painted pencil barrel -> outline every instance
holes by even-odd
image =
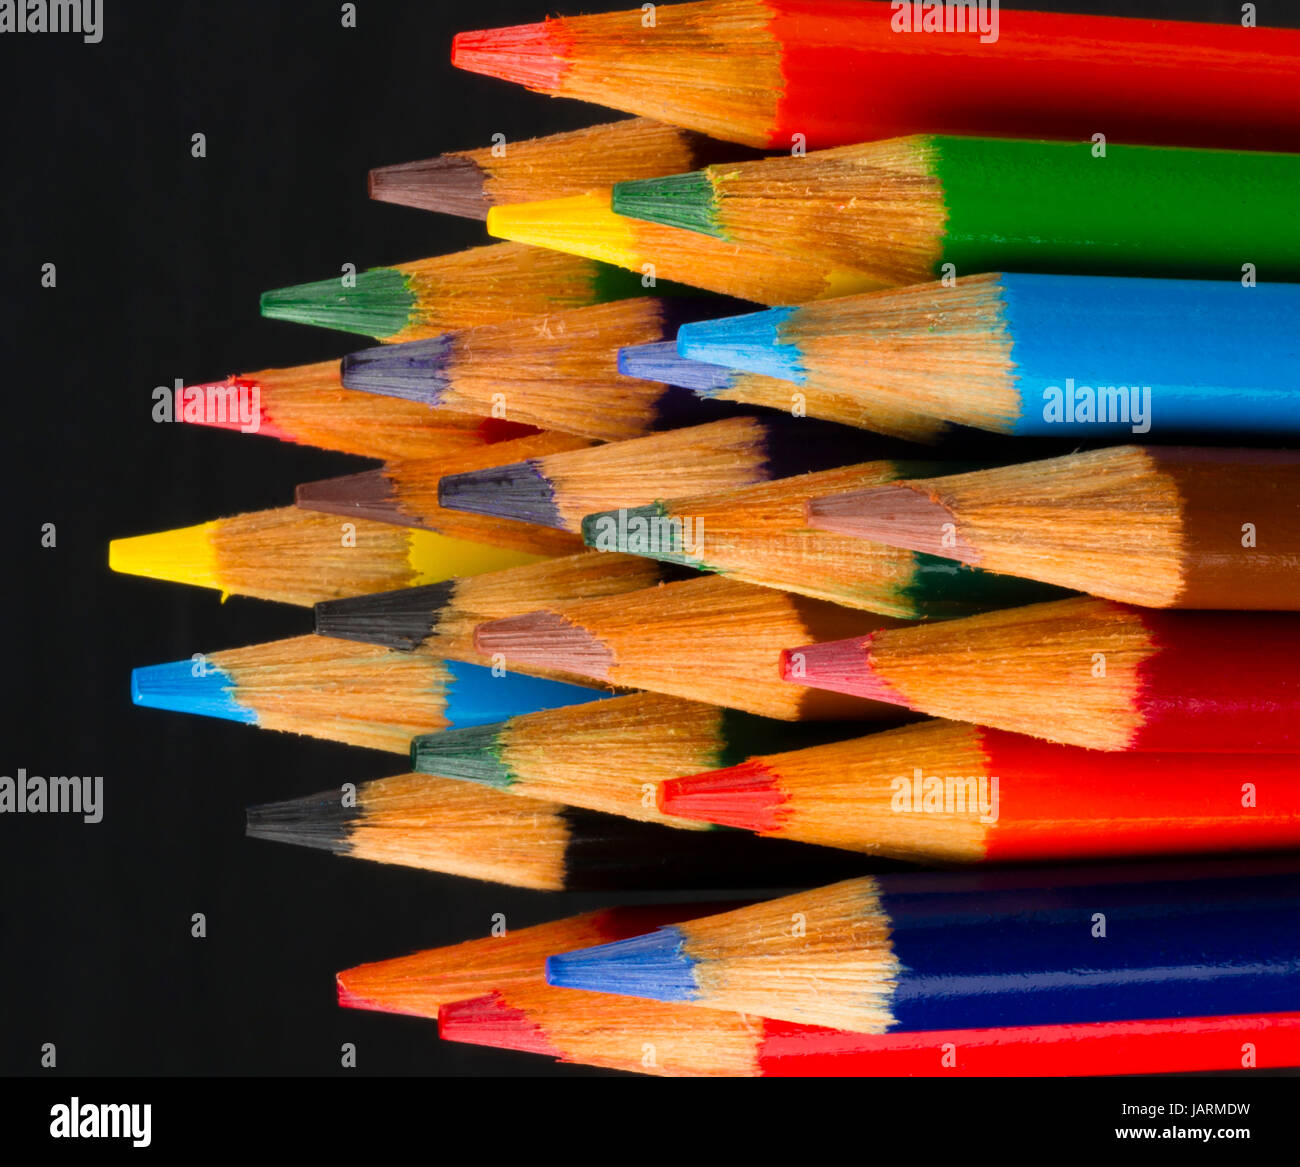
[[[1295,191],[1300,188],[1300,154],[1116,146],[1097,157],[1088,143],[940,136],[933,138],[935,172],[942,185],[948,211],[943,260],[954,264],[959,275],[985,270],[1047,270],[1124,275],[1210,272],[1242,274],[1244,265],[1254,265],[1261,280],[1289,279],[1300,275],[1300,232],[1295,229]]]
[[[1219,882],[1194,881],[1178,886],[1136,884],[1105,888],[1060,888],[1051,893],[1049,906],[1037,892],[1010,892],[985,898],[977,918],[963,897],[895,898],[886,889],[880,903],[891,922],[891,951],[903,970],[891,999],[892,1028],[916,1030],[1050,1024],[1226,1013],[1247,1001],[1262,1013],[1300,1010],[1300,879],[1289,874]]]
[[[1159,279],[1137,279],[1004,273],[999,278],[1003,322],[1012,341],[1010,358],[1021,409],[1010,430],[1021,435],[1205,433],[1300,433],[1300,285]]]

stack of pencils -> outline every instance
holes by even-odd
[[[636,115],[586,129],[372,169],[372,198],[484,222],[495,244],[266,292],[262,313],[378,341],[318,365],[247,373],[177,391],[177,418],[368,457],[372,468],[297,488],[295,503],[114,541],[113,569],[313,609],[301,635],[136,669],[134,703],[389,752],[404,759],[338,790],[251,807],[249,835],[517,887],[607,894],[611,907],[338,972],[339,1004],[437,1019],[441,1037],[586,1065],[659,1075],[1041,1076],[1300,1066],[1300,449],[1300,233],[1300,32],[869,0],[704,0],[459,34],[450,55],[462,69]],[[745,900],[627,907],[620,892],[686,891]]]

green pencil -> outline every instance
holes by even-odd
[[[619,214],[746,243],[853,264],[898,285],[987,271],[1046,271],[1085,274],[1191,276],[1240,280],[1248,270],[1262,280],[1300,279],[1300,236],[1296,215],[1300,155],[929,135],[920,135],[779,158],[707,168],[686,174],[615,185],[611,206]]]
[[[357,334],[392,343],[433,338],[447,331],[497,323],[644,295],[700,295],[697,291],[663,281],[647,288],[640,275],[591,260],[514,243],[500,243],[401,264],[342,274],[323,280],[267,291],[261,297],[261,315]]]

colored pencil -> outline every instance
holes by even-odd
[[[642,282],[616,267],[516,244],[496,244],[399,264],[332,276],[327,279],[268,291],[261,296],[261,315],[396,342],[433,337],[448,330],[471,327],[646,294]],[[655,287],[658,296],[681,292],[664,280]]]
[[[336,976],[340,1006],[436,1019],[443,1039],[551,1056],[565,1063],[599,1066],[646,1074],[688,1076],[1041,1076],[1240,1069],[1248,1041],[1257,1066],[1288,1066],[1300,1059],[1300,1014],[1174,1019],[868,1036],[668,1003],[549,987],[544,982],[543,964],[550,953],[616,941],[692,918],[726,910],[726,906],[685,904],[607,909],[345,969]]]
[[[837,0],[716,0],[706,3],[655,5],[653,23],[646,23],[645,9],[549,19],[542,23],[460,33],[452,44],[452,64],[539,91],[651,117],[754,146],[789,150],[792,141],[820,147],[923,130],[1089,138],[1100,129],[1117,140],[1300,146],[1300,34],[1293,30],[1002,9],[995,5],[947,4],[910,4]]]
[[[1247,1002],[1256,1012],[1295,1012],[1300,1005],[1300,882],[1290,873],[991,892],[965,889],[925,894],[912,892],[907,875],[865,877],[659,930],[653,934],[550,957],[547,968],[551,985],[657,999],[867,1033],[1045,1025],[1223,1015]]]
[[[488,212],[486,225],[489,236],[577,256],[634,272],[649,281],[667,280],[747,301],[765,304],[791,304],[871,290],[883,286],[880,276],[857,265],[832,262],[817,254],[799,255],[775,248],[720,240],[701,233],[615,214],[611,208],[612,190],[600,190],[569,198],[495,206]]]
[[[540,555],[357,518],[352,523],[290,507],[233,516],[189,527],[112,540],[109,546],[109,565],[112,571],[218,590],[224,596],[237,595],[306,606],[320,601],[409,587],[536,562]]]
[[[1048,582],[1111,599],[1156,607],[1297,610],[1300,604],[1300,451],[1114,447],[1021,465],[832,493],[808,502],[808,521],[817,527],[949,558],[970,566]]]
[[[803,512],[808,501],[824,494],[847,495],[921,473],[925,464],[889,461],[868,463],[687,497],[588,514],[581,525],[585,542],[599,551],[632,553],[716,573],[753,585],[778,588],[817,599],[907,619],[954,616],[1050,598],[1049,592],[1020,580],[954,564],[940,552],[902,551],[883,543],[810,529]]]
[[[659,811],[655,794],[660,782],[724,765],[773,748],[787,749],[853,733],[853,728],[824,722],[797,723],[781,722],[657,693],[635,693],[581,708],[571,707],[521,715],[499,724],[418,736],[411,744],[411,764],[414,771],[479,782],[505,792],[687,829],[701,826]]]
[[[1300,315],[1300,284],[1265,284],[1243,288],[1242,282],[1119,278],[1002,273],[960,277],[948,286],[941,282],[688,325],[678,335],[683,354],[782,379],[798,390],[809,414],[855,425],[861,409],[899,404],[956,423],[996,432],[1043,436],[1254,433],[1300,433],[1300,349],[1294,340]],[[743,384],[732,389],[731,399],[752,400]]]
[[[316,634],[377,645],[393,649],[491,666],[495,661],[478,653],[474,645],[474,630],[480,622],[528,613],[548,604],[628,594],[686,574],[679,570],[633,557],[586,553],[445,581],[438,584],[388,592],[383,603],[357,604],[365,596],[321,603],[314,608]],[[536,675],[553,675],[542,670]],[[572,679],[559,673],[559,679]]]
[[[445,333],[430,339],[363,350],[343,358],[341,380],[350,389],[402,398],[453,411],[489,415],[598,440],[618,440],[738,411],[657,382],[629,378],[619,371],[616,349],[630,340],[639,343],[675,336],[680,323],[698,318],[707,310],[700,304],[693,313],[660,299],[648,297],[574,309]]]
[[[409,955],[365,963],[340,971],[336,976],[339,1006],[344,1007],[436,1019],[441,1005],[463,1000],[493,989],[508,989],[519,984],[544,983],[543,963],[550,953],[643,934],[656,928],[707,913],[708,906],[689,902],[671,905],[617,906],[521,928],[511,928],[457,944],[415,952]]]
[[[1294,190],[1300,177],[1300,155],[1111,145],[1100,158],[1087,141],[1039,141],[923,135],[742,164],[615,186],[612,203],[615,212],[710,233],[727,241],[814,255],[876,273],[881,284],[902,285],[983,272],[1040,271],[1123,276],[1197,277],[1240,281],[1248,264],[1266,281],[1300,277],[1300,239],[1291,228]]]
[[[763,756],[704,773],[668,779],[659,786],[659,805],[666,813],[783,838],[921,862],[1043,861],[1300,847],[1300,758],[1295,755],[1108,753],[1040,742],[1022,735],[953,722],[929,721],[867,736]]]
[[[1238,1070],[1242,1068],[1289,1067],[1300,1061],[1300,1013],[1265,1014],[882,1034],[860,1034],[684,1005],[519,983],[480,997],[443,1004],[437,1015],[442,1039],[548,1056],[562,1062],[662,1076],[707,1077],[1052,1077]]]
[[[413,736],[443,729],[493,723],[522,712],[602,699],[603,691],[512,672],[496,676],[489,668],[313,635],[309,635],[206,654],[184,660],[133,669],[132,698],[136,705],[217,718],[406,755]]]
[[[839,465],[863,455],[851,432],[827,423],[774,415],[768,419],[738,417],[586,449],[530,458],[526,461],[441,476],[437,489],[438,503],[445,508],[580,533],[585,516],[616,507],[637,507],[664,497],[691,496],[781,478],[815,468]]]
[[[540,890],[673,890],[756,885],[777,888],[800,886],[850,874],[861,857],[796,844],[757,839],[744,833],[683,831],[506,795],[474,784],[405,773],[397,777],[359,784],[347,797],[338,788],[307,797],[249,808],[247,833],[255,837],[332,851],[336,854]]]
[[[701,397],[765,407],[796,415],[806,414],[804,394],[800,388],[783,379],[688,359],[678,355],[676,341],[623,347],[618,353],[618,370],[630,376],[660,381],[689,390]]]
[[[497,205],[576,196],[623,179],[677,173],[720,161],[754,156],[750,150],[646,118],[631,118],[521,141],[504,141],[479,149],[450,152],[428,159],[369,170],[369,195],[375,200],[475,219],[485,219],[489,208]]]
[[[1151,611],[1091,598],[1078,597],[932,624],[886,629],[866,636],[787,648],[781,659],[782,676],[802,684],[900,705],[916,711],[1095,749],[1165,752],[1300,753],[1300,617],[1287,613]]]
[[[432,412],[420,404],[348,390],[341,385],[338,360],[307,365],[235,374],[222,381],[182,387],[174,416],[179,421],[241,432],[250,432],[284,441],[378,459],[442,456],[530,434],[532,428],[500,419],[443,411]]]
[[[434,531],[449,537],[474,541],[537,555],[570,555],[583,550],[580,538],[526,523],[492,519],[439,506],[438,487],[442,476],[486,468],[512,465],[521,459],[546,456],[557,452],[585,449],[589,440],[555,432],[542,432],[531,437],[504,442],[444,458],[392,462],[375,469],[299,485],[294,495],[297,506],[305,510]]]
[[[481,624],[474,640],[480,653],[501,653],[508,662],[563,671],[612,685],[646,689],[782,720],[839,720],[887,716],[884,705],[781,682],[779,668],[782,647],[807,640],[810,629],[833,635],[892,626],[896,621],[715,576],[678,582],[619,597],[554,606],[527,615]]]

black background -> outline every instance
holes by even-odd
[[[485,144],[499,131],[512,140],[603,121],[602,111],[453,70],[447,59],[452,32],[582,10],[582,4],[360,0],[357,29],[343,29],[334,0],[298,3],[105,0],[103,43],[85,46],[77,36],[0,36],[5,304],[3,395],[5,691],[0,773],[103,774],[105,820],[84,826],[76,816],[0,816],[0,1072],[8,1074],[340,1074],[340,1044],[357,1043],[357,1074],[595,1074],[522,1055],[437,1042],[432,1023],[336,1008],[332,973],[351,964],[484,935],[498,911],[513,929],[614,901],[616,897],[537,893],[389,868],[243,837],[243,807],[402,771],[401,758],[131,706],[127,686],[130,667],[310,631],[310,612],[108,573],[108,539],[291,502],[294,484],[364,467],[363,461],[251,436],[152,422],[153,387],[336,357],[368,341],[259,317],[258,294],[266,289],[452,250],[484,241],[481,225],[368,201],[367,168]],[[1039,9],[1239,20],[1239,3],[1037,3]],[[1300,24],[1295,4],[1261,2],[1261,24]],[[58,1070],[40,1070],[42,1043],[57,1043]],[[206,913],[208,937],[190,938],[191,913]],[[57,288],[39,286],[44,262],[57,264]],[[45,522],[57,524],[57,548],[40,547]],[[206,134],[207,157],[191,157],[194,132]]]

